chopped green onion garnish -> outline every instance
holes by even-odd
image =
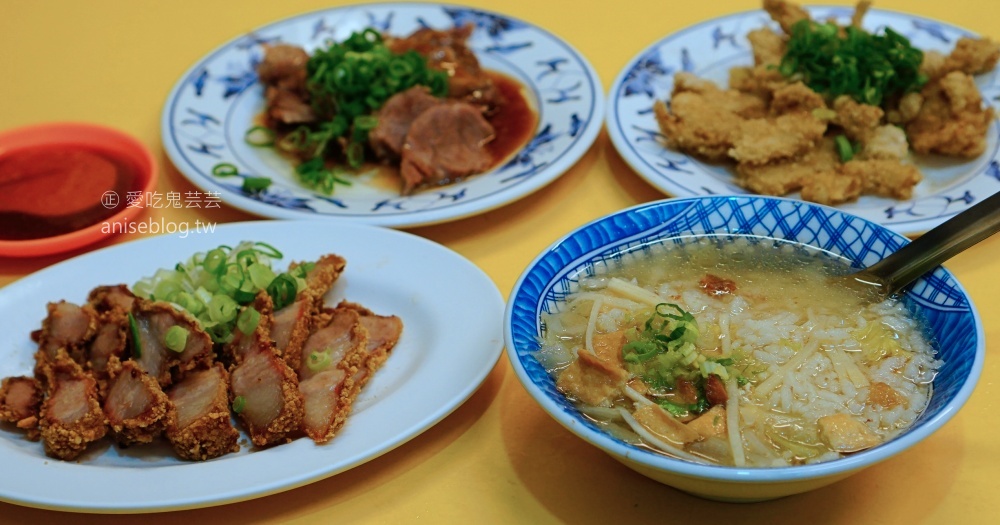
[[[171,269],[159,269],[153,276],[142,279],[133,286],[134,292],[141,297],[173,303],[196,318],[202,328],[208,332],[217,344],[232,341],[242,307],[251,304],[260,291],[269,291],[270,284],[278,297],[295,297],[300,287],[299,280],[288,274],[276,283],[276,274],[271,267],[272,261],[282,257],[281,252],[269,244],[246,241],[235,247],[221,246],[206,252],[196,253],[185,262],[173,265]],[[255,325],[247,319],[245,328]]]
[[[208,306],[208,310],[209,318],[216,323],[226,323],[235,319],[237,314],[238,306],[235,300],[230,297],[225,295],[217,294],[212,299]]]
[[[134,358],[141,358],[142,352],[142,348],[137,322],[130,311],[127,315],[132,344],[132,353]]]
[[[169,328],[165,334],[164,339],[165,346],[172,351],[180,353],[184,351],[186,346],[189,331],[183,327],[176,325]]]
[[[237,327],[243,334],[250,335],[255,331],[259,323],[261,315],[255,308],[247,305],[239,315],[237,322]]]
[[[849,162],[854,156],[854,148],[846,136],[842,135],[835,136],[835,143],[838,154],[842,162]]]
[[[248,129],[244,136],[244,139],[247,144],[257,147],[272,147],[275,143],[275,135],[274,131],[264,126],[257,125]]]
[[[273,301],[275,312],[294,302],[297,293],[297,285],[293,277],[286,273],[282,273],[276,277],[267,287],[267,291]]]
[[[275,258],[279,259],[283,257],[283,254],[273,246],[267,243],[259,241],[254,244],[258,252],[268,257]]]
[[[314,372],[318,372],[330,366],[332,362],[332,359],[329,353],[315,351],[310,353],[306,364],[309,369]]]
[[[262,264],[255,264],[248,267],[247,273],[252,283],[259,289],[266,289],[269,284],[273,281],[276,276],[270,268]]]
[[[212,174],[217,177],[224,177],[235,176],[239,175],[238,169],[234,164],[228,163],[220,163],[215,165],[212,169]]]
[[[847,27],[842,30],[833,22],[821,23],[806,19],[794,24],[779,69],[783,76],[802,79],[810,88],[832,100],[841,95],[848,95],[858,102],[878,106],[886,99],[917,91],[927,82],[927,77],[919,72],[924,52],[912,46],[907,38],[889,28],[885,28],[882,34],[869,33],[856,27]]]
[[[226,266],[220,280],[219,278],[220,289],[224,292],[231,295],[235,291],[240,289],[246,279],[245,273],[242,267],[237,263],[231,263]]]
[[[364,150],[362,144],[357,142],[351,142],[346,149],[346,159],[349,166],[356,169],[362,165],[364,161]]]
[[[233,401],[232,405],[232,409],[234,413],[239,414],[245,409],[246,403],[246,399],[242,396],[236,396]]]
[[[221,273],[224,268],[227,255],[221,248],[216,248],[209,251],[206,255],[202,266],[210,273],[216,274]]]
[[[245,177],[243,180],[242,189],[244,192],[251,193],[260,192],[267,189],[271,185],[272,181],[269,177]]]
[[[157,284],[154,289],[153,294],[156,298],[171,301],[174,295],[180,293],[182,290],[180,284],[174,281],[170,281],[164,280]]]

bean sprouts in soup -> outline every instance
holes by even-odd
[[[683,459],[712,464],[761,467],[793,465],[831,460],[884,443],[910,426],[928,404],[933,376],[941,364],[918,322],[897,297],[871,303],[857,291],[835,286],[828,277],[852,271],[841,259],[801,246],[766,239],[703,238],[684,243],[647,246],[603,266],[596,276],[581,278],[574,292],[544,317],[544,340],[536,356],[556,380],[556,385],[589,417],[619,439]]]

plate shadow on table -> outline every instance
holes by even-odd
[[[283,522],[312,515],[317,516],[329,508],[379,489],[382,484],[402,476],[430,460],[465,434],[484,414],[493,403],[498,394],[505,375],[505,368],[497,365],[467,401],[437,424],[398,448],[368,462],[336,475],[295,489],[247,501],[194,510],[136,515],[71,514],[25,507],[0,502],[0,524],[17,523],[33,524],[42,523],[69,523],[110,525],[132,523],[139,520],[148,525],[187,523],[239,524],[247,523],[246,516],[254,516],[254,522]],[[337,522],[349,523],[369,517],[360,513],[353,517],[341,514],[336,517]],[[335,439],[326,446],[337,446]],[[328,515],[325,520],[335,519]]]
[[[921,523],[936,513],[943,492],[954,485],[963,452],[961,416],[957,417],[934,435],[905,453],[832,485],[810,492],[767,502],[752,504],[719,503],[692,496],[644,477],[636,473],[562,427],[536,405],[522,389],[510,389],[499,399],[503,440],[514,469],[525,487],[556,522],[580,524],[619,523],[653,523],[692,519],[699,523],[721,523],[802,524],[804,515],[812,523]],[[888,486],[901,484],[909,486],[909,493],[892,501],[884,501]]]

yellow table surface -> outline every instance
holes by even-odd
[[[641,477],[563,429],[527,397],[505,355],[472,398],[442,422],[396,450],[342,474],[296,489],[242,503],[142,517],[146,523],[237,522],[355,523],[359,522],[598,523],[690,522],[704,524],[743,523],[997,523],[1000,467],[998,361],[1000,297],[1000,238],[992,238],[946,264],[969,291],[982,316],[988,338],[986,367],[977,389],[964,409],[937,433],[909,451],[828,488],[775,501],[751,505],[723,504],[695,498]],[[285,17],[332,5],[318,0],[266,1],[187,0],[164,2],[5,0],[0,5],[0,129],[47,121],[74,120],[101,123],[129,131],[152,148],[162,168],[160,192],[196,190],[168,161],[160,145],[159,116],[167,93],[183,72],[211,49],[254,28]],[[622,208],[664,197],[626,166],[603,131],[590,151],[560,179],[530,196],[489,213],[441,225],[409,230],[459,252],[483,269],[506,297],[523,268],[551,242],[582,223]],[[592,62],[607,89],[623,64],[652,42],[672,32],[710,18],[758,7],[753,0],[571,2],[474,0],[469,3],[531,21],[569,41]],[[992,0],[879,0],[877,7],[923,15],[1000,38],[1000,5]],[[0,522],[126,523],[137,517],[60,513],[0,503]],[[220,210],[147,210],[155,220],[232,222],[256,218],[225,207]],[[0,287],[75,254],[21,260],[0,258]],[[119,236],[87,249],[133,240],[138,236]],[[106,487],[110,492],[157,490],[152,487]],[[19,476],[0,465],[0,476]]]

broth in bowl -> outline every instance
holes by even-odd
[[[536,358],[554,378],[556,387],[597,425],[624,442],[697,463],[742,467],[777,467],[829,461],[885,443],[912,426],[929,402],[933,377],[942,365],[921,325],[897,297],[875,302],[857,290],[832,285],[829,277],[853,271],[843,260],[803,245],[757,237],[710,236],[686,241],[645,245],[599,263],[541,318],[544,328]]]

